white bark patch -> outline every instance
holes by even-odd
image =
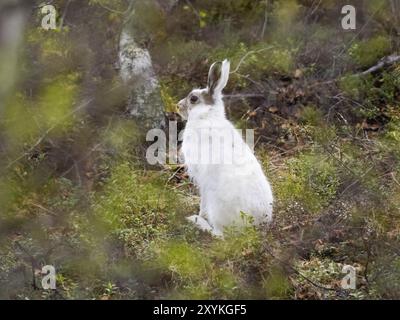
[[[4,97],[8,94],[15,82],[18,69],[18,50],[22,42],[26,23],[27,15],[26,9],[22,6],[9,9],[5,12],[2,11],[8,3],[0,3],[0,84],[0,108],[1,110]]]
[[[130,100],[128,107],[131,115],[139,118],[146,122],[145,125],[150,125],[154,127],[155,125],[162,126],[164,123],[164,109],[160,95],[160,86],[154,71],[152,61],[148,50],[139,47],[136,43],[131,35],[124,30],[121,35],[120,44],[119,60],[120,68],[120,76],[126,85],[132,86],[132,90]]]

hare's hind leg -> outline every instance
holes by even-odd
[[[198,215],[203,218],[207,220],[208,216],[207,213],[207,209],[205,205],[206,201],[205,201],[204,197],[201,197],[200,202],[200,211]]]

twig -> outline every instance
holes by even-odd
[[[124,11],[121,11],[113,9],[105,5],[100,2],[97,2],[99,3],[95,3],[97,4],[104,9],[110,11],[110,12],[123,15],[127,13],[129,9],[129,8]]]
[[[62,16],[60,20],[60,30],[62,30],[64,23],[68,10],[69,7],[72,0],[68,0],[68,1],[64,9],[63,15]]]
[[[84,102],[80,105],[68,113],[60,119],[52,126],[47,129],[42,136],[39,137],[32,147],[31,147],[25,152],[9,163],[6,167],[6,169],[8,169],[14,164],[19,161],[23,158],[31,153],[47,136],[47,135],[60,125],[64,120],[73,115],[87,106],[96,99],[93,97]],[[109,93],[119,87],[119,85],[117,85],[106,92]]]
[[[385,2],[381,2],[383,3],[369,16],[367,20],[364,24],[350,41],[349,43],[345,45],[345,46],[336,58],[336,59],[343,55],[343,54],[345,51],[362,32],[369,23],[370,23],[377,12],[382,9],[382,8],[385,4]]]
[[[398,62],[400,62],[400,55],[392,54],[383,58],[375,65],[364,71],[350,75],[351,77],[364,76],[380,70],[381,69],[392,65]],[[317,86],[330,84],[335,83],[345,78],[345,77],[341,76],[341,77],[335,79],[331,79],[326,81],[313,83],[306,88],[310,89],[313,88]]]
[[[391,172],[391,175],[394,182],[400,187],[400,183],[396,178],[394,172]]]
[[[251,93],[247,94],[243,93],[244,94],[232,94],[224,95],[223,98],[230,99],[234,99],[251,98],[265,98],[265,95],[261,94],[253,94]]]
[[[58,215],[54,212],[48,209],[43,206],[32,201],[29,201],[29,205],[30,203],[31,205],[44,211],[50,215],[55,216],[56,216]]]
[[[367,254],[367,258],[364,269],[364,277],[368,285],[369,285],[369,277],[368,275],[370,262],[371,254],[370,246],[368,245],[367,241],[365,241],[364,237],[362,237],[365,249]]]
[[[261,93],[265,92],[265,88],[264,87],[261,83],[254,80],[247,75],[243,75],[237,72],[235,74],[240,77],[241,77],[254,84]],[[271,86],[270,86],[268,82],[265,83],[270,87],[271,91],[270,89],[271,92],[273,90]]]
[[[400,55],[398,55],[392,54],[392,55],[382,58],[377,64],[370,68],[356,75],[366,75],[372,73],[381,69],[387,66],[389,66],[399,61],[400,61]]]
[[[322,2],[322,0],[319,0],[318,4],[314,6],[316,7],[312,8],[311,12],[306,16],[305,20],[309,20],[307,19],[312,16],[318,9]]]
[[[74,164],[68,169],[61,174],[60,177],[64,177],[75,168],[77,164],[85,160],[95,151],[102,145],[102,143],[98,143],[92,148],[91,149],[85,156],[77,161],[74,161]]]
[[[91,102],[95,99],[93,98],[92,98],[82,104],[73,110],[63,117],[57,122],[54,125],[47,129],[43,135],[39,137],[32,147],[30,148],[26,152],[22,154],[14,160],[9,163],[6,167],[8,170],[12,165],[31,153],[47,136],[50,132],[54,130],[58,125],[62,123],[62,121],[74,114],[85,107]]]
[[[264,20],[260,36],[260,39],[263,39],[265,35],[266,27],[268,23],[268,0],[265,0],[265,5]]]
[[[33,9],[36,9],[44,7],[44,6],[52,4],[54,1],[55,0],[49,0],[44,3],[38,4],[40,5],[33,6]]]
[[[36,291],[38,288],[36,284],[35,265],[39,265],[34,256],[29,253],[27,249],[25,249],[16,239],[15,243],[18,248],[29,258],[32,274],[32,286]]]
[[[199,19],[201,19],[201,17],[198,11],[189,0],[185,0],[185,2],[186,2],[188,6],[190,6],[194,13],[197,17]]]
[[[177,169],[174,172],[168,179],[166,183],[164,184],[166,185],[176,176],[181,169],[185,167],[185,165],[181,164],[183,165],[178,165]]]
[[[326,291],[334,291],[337,293],[342,293],[343,291],[342,289],[338,289],[327,287],[324,286],[315,282],[307,277],[295,268],[289,264],[276,257],[267,246],[264,246],[265,250],[275,259],[287,267],[296,274],[298,275],[315,287]]]
[[[264,51],[269,50],[273,48],[273,46],[271,46],[257,50],[252,50],[246,53],[241,59],[235,69],[229,73],[232,74],[236,73],[239,69],[241,65],[248,56],[252,54],[257,53]]]
[[[352,187],[358,183],[362,181],[362,179],[376,166],[372,166],[363,173],[359,178],[354,181],[343,190],[340,195],[341,196],[346,193],[346,191],[350,189]],[[355,175],[353,171],[350,171],[354,174],[352,175]],[[337,157],[336,160],[338,160]]]

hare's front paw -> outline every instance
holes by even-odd
[[[213,229],[208,222],[208,221],[199,215],[193,215],[186,218],[187,220],[195,224],[196,227],[203,231],[213,232]]]
[[[194,224],[198,229],[209,232],[213,235],[217,237],[222,237],[222,232],[220,232],[214,229],[208,222],[208,221],[201,216],[199,215],[193,215],[191,216],[186,218],[186,219]]]

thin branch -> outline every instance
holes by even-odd
[[[396,178],[394,172],[392,172],[391,175],[394,182],[400,187],[400,183]]]
[[[63,172],[63,173],[59,176],[64,177],[75,168],[76,168],[77,164],[78,164],[83,161],[87,159],[93,152],[97,151],[100,146],[102,146],[102,143],[99,143],[89,150],[89,151],[85,156],[77,161],[74,161],[74,163],[70,168]]]
[[[261,94],[254,94],[250,93],[248,94],[244,93],[242,94],[232,94],[224,95],[223,98],[230,99],[235,99],[252,98],[265,98],[265,95]]]
[[[400,62],[400,55],[392,54],[383,58],[375,65],[364,71],[350,75],[351,77],[364,76],[380,70],[384,68],[392,65],[398,62]],[[326,81],[313,83],[307,87],[308,89],[313,88],[317,86],[330,84],[335,83],[345,78],[342,76],[340,77],[335,79],[331,79]]]
[[[293,272],[308,282],[315,287],[321,289],[325,291],[334,291],[337,293],[341,293],[344,291],[341,289],[337,289],[329,287],[324,286],[320,284],[319,284],[307,277],[295,268],[289,264],[275,256],[267,246],[264,246],[265,250],[275,259],[291,270]]]
[[[257,89],[261,92],[265,92],[265,88],[261,83],[254,80],[247,75],[243,75],[237,72],[235,74],[240,77],[245,79],[255,85],[256,85]],[[272,88],[268,82],[266,80],[265,84],[267,84],[272,91]]]
[[[42,136],[40,136],[34,144],[25,152],[9,163],[6,167],[6,169],[8,169],[14,164],[22,159],[26,156],[30,154],[34,149],[42,143],[42,142],[49,134],[51,132],[61,124],[64,120],[73,115],[87,106],[96,99],[94,97],[87,100],[67,114],[59,119],[55,124],[47,129]],[[109,93],[111,92],[120,86],[118,84],[106,92]]]
[[[382,58],[377,64],[366,70],[360,73],[356,74],[357,75],[366,75],[377,71],[383,68],[391,65],[396,63],[400,61],[400,55],[398,55],[392,54],[392,55]]]
[[[265,5],[264,20],[260,36],[261,40],[262,39],[264,38],[266,29],[268,22],[268,0],[265,0]]]
[[[177,168],[174,172],[168,179],[165,184],[165,186],[170,182],[171,182],[174,177],[176,177],[176,175],[180,172],[178,171],[182,171],[180,170],[186,166],[182,164],[178,164]]]
[[[71,2],[72,2],[72,0],[68,0],[68,1],[64,9],[64,11],[62,16],[60,20],[60,30],[62,30],[64,23],[68,10],[69,7]]]
[[[346,44],[342,50],[338,55],[336,58],[338,58],[342,56],[346,50],[355,40],[363,31],[369,23],[370,23],[377,12],[382,9],[385,4],[385,2],[382,2],[382,3],[368,18],[364,24],[350,41],[350,42]]]
[[[241,59],[235,69],[229,73],[232,74],[236,73],[239,69],[241,65],[249,55],[272,49],[273,47],[274,46],[270,46],[257,50],[252,50],[246,53]]]
[[[34,9],[38,9],[42,8],[47,5],[53,4],[54,0],[49,0],[44,3],[41,3],[38,5],[33,6]]]
[[[185,1],[187,4],[192,10],[199,20],[200,18],[201,20],[201,17],[198,11],[189,0],[185,0]]]
[[[100,2],[99,3],[95,3],[104,9],[110,11],[110,12],[123,15],[127,13],[129,9],[129,7],[127,10],[123,11],[116,10],[111,8],[106,5],[105,5]]]
[[[30,203],[31,205],[44,211],[48,214],[53,216],[57,216],[57,214],[55,212],[48,209],[43,206],[32,201],[29,201],[29,205]]]
[[[93,98],[92,98],[83,103],[79,106],[60,119],[60,120],[46,130],[43,135],[39,137],[32,147],[29,148],[26,152],[22,154],[14,160],[9,163],[6,167],[8,169],[14,164],[23,158],[28,155],[46,138],[48,134],[56,128],[56,127],[62,123],[62,121],[74,114],[85,107],[91,102],[95,99]]]

